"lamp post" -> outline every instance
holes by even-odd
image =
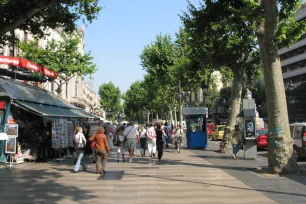
[[[208,85],[204,84],[206,83],[204,82],[201,87],[203,95],[203,106],[206,107],[206,96],[208,92]]]

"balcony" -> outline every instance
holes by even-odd
[[[302,19],[306,17],[306,9],[305,5],[301,7],[301,8],[298,12],[296,18],[297,21]]]
[[[304,54],[297,55],[293,57],[287,59],[281,62],[281,65],[282,67],[295,63],[306,59],[306,53],[302,53]]]
[[[301,67],[303,68],[300,68],[290,71],[283,73],[283,79],[285,79],[297,76],[304,74],[306,74],[306,67]]]
[[[294,50],[301,47],[306,45],[306,38],[304,39],[299,41],[295,43],[289,48],[282,48],[278,50],[278,54],[281,55],[285,54],[286,53]]]

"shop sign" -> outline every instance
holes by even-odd
[[[42,74],[48,77],[54,78],[54,80],[57,76],[56,72],[50,70],[46,67],[42,66],[32,62],[25,59],[12,57],[4,56],[0,56],[0,64],[4,64],[9,65],[22,67]]]

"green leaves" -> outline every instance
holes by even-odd
[[[100,0],[33,0],[29,1],[21,0],[10,0],[8,1],[1,1],[0,8],[0,44],[5,43],[5,41],[9,36],[7,33],[17,28],[21,30],[28,31],[34,35],[39,37],[43,37],[46,28],[60,28],[62,31],[72,33],[76,27],[75,25],[77,20],[82,20],[84,24],[91,23],[98,15],[102,8],[98,4]]]
[[[105,83],[100,86],[99,89],[99,94],[101,102],[101,105],[105,108],[103,109],[110,113],[111,118],[114,118],[115,115],[121,111],[121,92],[119,88],[120,87],[115,87],[115,85],[111,82],[107,83]]]
[[[93,58],[89,53],[85,53],[84,55],[79,52],[79,45],[80,41],[77,36],[68,36],[64,41],[48,41],[45,49],[37,47],[38,43],[37,41],[27,42],[25,41],[20,43],[21,57],[25,58],[38,64],[45,66],[54,71],[58,73],[58,78],[66,82],[73,76],[77,75],[84,76],[82,75],[92,74],[96,72],[96,66],[93,62]]]

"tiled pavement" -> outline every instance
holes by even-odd
[[[213,151],[219,149],[219,143],[215,141],[210,141],[208,147],[207,151],[199,150],[192,150],[193,153],[195,153],[197,158],[202,158],[209,162],[216,168],[220,169],[249,186],[273,200],[281,204],[306,204],[306,175],[289,175],[285,177],[265,177],[261,175],[257,174],[249,169],[260,167],[267,167],[268,162],[267,159],[267,152],[263,151],[259,152],[256,160],[243,160],[243,153],[241,150],[239,153],[240,160],[234,162],[229,154],[220,154]],[[304,167],[303,169],[305,172],[305,161],[303,162],[299,162],[300,167]]]
[[[111,203],[118,204],[141,203],[152,204],[175,203],[175,204],[196,203],[276,203],[259,192],[255,191],[250,187],[217,167],[211,164],[204,159],[197,157],[189,150],[184,150],[179,155],[172,149],[164,153],[164,159],[160,162],[146,158],[136,158],[134,163],[117,163],[113,152],[107,167],[107,175],[98,175],[94,174],[95,168],[94,164],[89,165],[89,171],[76,174],[70,172],[72,168],[71,161],[56,163],[51,162],[47,163],[27,163],[15,166],[10,171],[0,166],[0,203],[66,203]],[[90,163],[89,159],[85,162]]]

